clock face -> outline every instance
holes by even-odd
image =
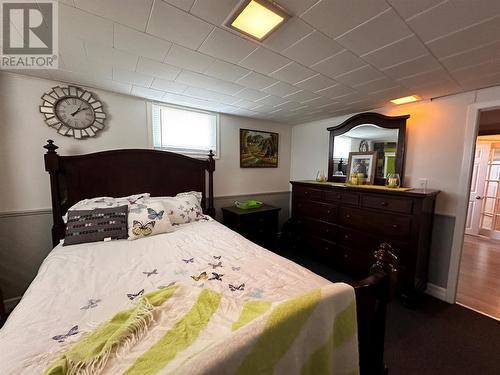
[[[40,112],[44,115],[46,124],[51,127],[57,130],[59,134],[67,136],[72,136],[78,139],[86,137],[91,137],[104,128],[104,123],[106,115],[102,107],[102,103],[90,92],[74,86],[68,86],[66,87],[56,87],[42,96],[43,103],[40,107]]]
[[[84,129],[92,125],[95,119],[94,111],[90,104],[80,98],[72,97],[67,97],[58,101],[55,106],[55,113],[60,121],[75,129]]]

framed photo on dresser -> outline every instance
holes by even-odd
[[[366,184],[372,185],[374,181],[376,169],[377,152],[375,151],[367,152],[350,152],[349,156],[347,172],[347,182],[355,185]]]

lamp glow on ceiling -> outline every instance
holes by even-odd
[[[256,39],[260,41],[266,37],[288,18],[287,14],[273,4],[263,0],[250,0],[236,12],[228,26]]]
[[[421,99],[419,96],[415,95],[411,95],[409,96],[403,97],[391,100],[390,100],[393,104],[397,104],[397,105],[409,103],[421,100]]]

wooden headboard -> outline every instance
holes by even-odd
[[[53,220],[52,235],[53,245],[56,246],[65,235],[65,226],[62,217],[72,205],[83,199],[104,196],[118,197],[141,193],[149,193],[153,196],[172,196],[184,191],[199,191],[203,193],[202,207],[205,213],[214,216],[215,212],[213,198],[213,173],[215,169],[214,153],[210,152],[206,160],[197,159],[174,153],[147,149],[125,149],[71,156],[61,156],[55,151],[59,148],[49,139],[44,147],[47,151],[45,155],[45,169],[50,175]],[[208,171],[208,195],[206,189],[207,173]]]

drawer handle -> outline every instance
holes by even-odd
[[[395,230],[396,229],[399,227],[397,224],[393,224],[392,226]]]
[[[330,214],[331,214],[331,210],[327,210],[327,213]]]
[[[383,201],[382,200],[381,205],[385,207],[388,206],[388,202]]]
[[[298,219],[297,224],[302,224],[302,222],[303,221],[299,220]]]
[[[330,232],[329,228],[326,228],[325,231],[327,233],[329,233]]]
[[[324,246],[324,250],[327,251],[329,250],[329,246]]]
[[[345,217],[349,219],[350,217],[351,219],[351,215],[350,214],[346,214]]]
[[[348,258],[348,254],[344,254],[343,256],[346,260]]]
[[[305,190],[304,195],[308,195],[309,193],[310,192],[306,191]]]
[[[347,239],[349,238],[349,235],[345,234],[347,235],[344,235],[344,238]]]
[[[340,200],[341,200],[342,196],[341,198],[341,195],[337,195],[337,199]]]
[[[261,229],[260,228],[259,233],[263,233],[264,231],[265,230]]]

